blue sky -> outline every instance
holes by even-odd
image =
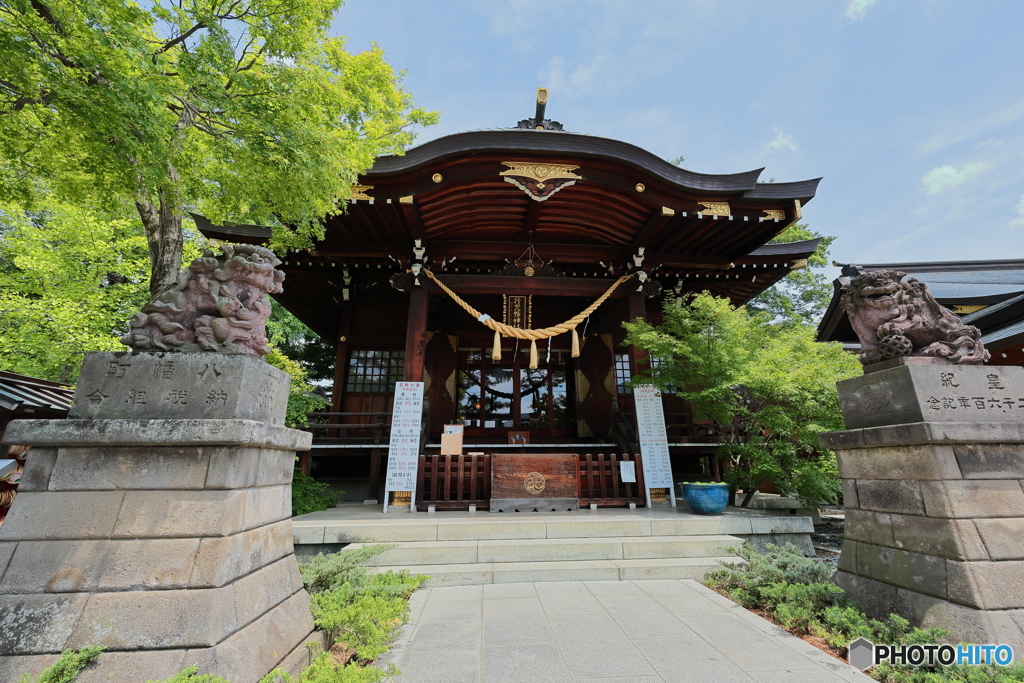
[[[832,248],[833,259],[859,263],[939,260],[1024,258],[1024,3],[1017,1],[913,0],[704,1],[456,0],[348,0],[335,21],[334,32],[348,36],[350,49],[359,51],[375,40],[395,67],[406,71],[405,84],[419,106],[442,111],[441,124],[422,131],[416,144],[462,130],[507,127],[533,114],[535,88],[544,85],[552,91],[546,113],[569,130],[626,140],[667,159],[685,156],[684,167],[706,173],[732,173],[765,166],[762,178],[789,181],[824,176],[816,197],[803,212],[811,229],[838,237]]]

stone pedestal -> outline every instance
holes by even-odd
[[[54,661],[63,649],[102,645],[107,651],[79,677],[78,682],[163,680],[193,664],[236,683],[251,683],[277,666],[296,671],[310,661],[305,645],[313,629],[308,596],[302,587],[292,546],[291,480],[296,450],[308,450],[311,434],[282,427],[289,383],[287,375],[256,358],[207,354],[126,354],[87,353],[70,419],[17,421],[10,424],[3,442],[31,445],[19,493],[0,531],[0,680],[16,680],[22,672],[35,673]]]
[[[820,435],[821,445],[837,452],[846,506],[846,538],[835,580],[874,617],[896,612],[916,625],[948,629],[950,642],[1006,643],[1021,651],[1024,644],[1024,367],[917,365],[903,361],[892,361],[877,371],[838,384],[844,417],[851,430]]]

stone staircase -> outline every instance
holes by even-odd
[[[681,527],[676,520],[600,516],[583,513],[572,517],[534,516],[514,520],[485,513],[459,519],[413,520],[387,519],[387,526],[348,528],[349,535],[368,536],[397,545],[374,558],[371,564],[382,571],[403,569],[432,577],[426,585],[437,586],[545,581],[703,578],[705,573],[717,568],[719,559],[740,561],[729,551],[742,545],[742,539],[724,532],[737,526],[731,518],[701,518]],[[361,548],[372,543],[364,541],[348,544],[347,549]],[[419,540],[435,534],[434,540]]]
[[[649,510],[604,509],[573,512],[493,514],[487,512],[381,513],[377,507],[354,505],[293,518],[296,555],[302,558],[316,553],[361,548],[378,542],[396,545],[370,561],[380,570],[403,570],[431,576],[428,586],[550,581],[703,578],[704,574],[719,567],[719,560],[742,561],[730,552],[748,539],[758,545],[768,542],[796,542],[810,549],[811,522],[808,517],[731,509],[721,516],[703,516],[665,506]]]
[[[742,539],[728,535],[706,535],[702,536],[672,536],[530,539],[485,539],[454,541],[398,542],[397,546],[379,555],[370,563],[381,571],[405,569],[414,574],[425,574],[431,577],[425,585],[432,586],[553,581],[703,578],[704,574],[719,567],[718,560],[742,561],[729,551],[742,545]],[[354,550],[369,544],[356,543],[347,547]]]

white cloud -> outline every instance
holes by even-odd
[[[920,146],[919,150],[921,154],[929,154],[951,146],[992,129],[999,128],[1014,122],[1024,116],[1024,97],[1007,106],[995,109],[989,108],[987,115],[982,113],[982,106],[976,107],[969,111],[961,111],[949,119],[942,130],[933,135]]]
[[[787,150],[794,152],[799,151],[799,146],[791,135],[777,128],[775,130],[775,137],[771,140],[763,145],[763,149],[768,151]]]
[[[1022,195],[1014,210],[1019,216],[1013,220],[1009,224],[1010,227],[1024,227],[1024,195]]]
[[[928,195],[936,194],[960,185],[987,171],[991,168],[991,164],[983,162],[968,162],[959,169],[952,165],[945,165],[934,168],[924,175],[921,180],[922,185]]]
[[[858,21],[863,19],[868,9],[879,1],[877,0],[849,0],[846,9],[844,16],[854,21]]]

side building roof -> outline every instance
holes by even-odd
[[[857,338],[850,325],[845,312],[839,309],[840,288],[851,280],[854,272],[868,272],[876,270],[895,270],[904,272],[924,283],[941,304],[961,315],[966,323],[977,326],[983,333],[982,340],[992,351],[1024,343],[1024,259],[1010,259],[1006,260],[931,262],[875,264],[852,264],[844,266],[844,275],[835,280],[832,300],[818,328],[818,340],[823,341],[857,342]]]

